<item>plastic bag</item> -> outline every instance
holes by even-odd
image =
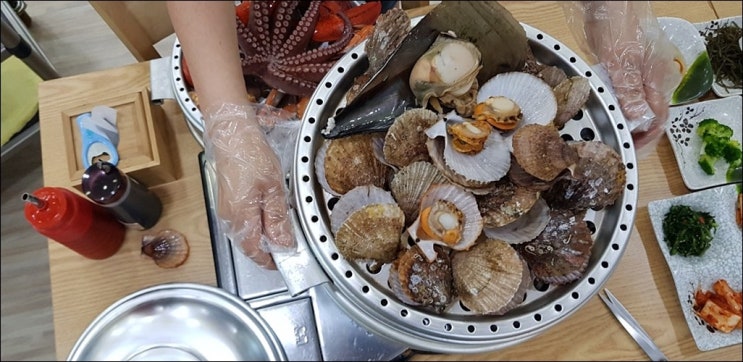
[[[583,51],[591,57],[594,64],[593,68],[597,75],[603,79],[618,102],[632,134],[638,158],[644,157],[654,149],[664,132],[669,113],[670,100],[674,90],[681,82],[681,74],[674,59],[680,52],[663,31],[654,15],[649,2],[645,1],[570,1],[562,3],[568,25]]]
[[[286,180],[293,162],[297,135],[300,123],[292,114],[283,110],[262,104],[240,105],[224,104],[214,109],[204,111],[205,126],[204,139],[206,159],[214,165],[217,178],[217,217],[228,238],[239,245],[241,251],[262,267],[275,268],[270,252],[290,253],[296,251],[297,246],[291,221],[291,197]]]

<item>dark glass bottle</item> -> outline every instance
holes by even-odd
[[[158,196],[142,184],[127,175],[112,164],[104,161],[97,161],[84,172],[82,179],[83,193],[94,202],[111,210],[114,215],[125,225],[142,230],[151,228],[158,222],[162,211],[162,204]]]

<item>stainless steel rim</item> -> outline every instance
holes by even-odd
[[[178,297],[212,302],[220,305],[231,314],[240,320],[254,332],[268,360],[286,360],[286,356],[281,343],[269,325],[258,313],[237,297],[221,289],[205,285],[190,283],[167,283],[146,288],[122,298],[101,312],[83,333],[73,347],[67,359],[69,362],[85,358],[86,348],[108,323],[114,322],[130,309],[162,298],[173,297],[172,291],[179,292]],[[158,347],[168,348],[168,346],[151,346]],[[132,352],[146,352],[146,350]]]
[[[585,218],[595,226],[594,238],[595,243],[589,265],[582,278],[566,286],[542,288],[532,286],[528,289],[524,303],[504,316],[480,316],[469,313],[459,305],[455,305],[440,315],[400,303],[387,286],[388,265],[376,274],[370,272],[364,263],[350,262],[343,258],[335,246],[329,225],[330,203],[334,202],[333,196],[324,192],[316,180],[314,168],[314,155],[324,140],[320,132],[326,125],[327,118],[344,105],[343,98],[354,77],[362,72],[367,65],[362,43],[344,56],[325,78],[314,94],[305,114],[297,145],[292,180],[301,223],[311,249],[326,272],[334,282],[336,301],[354,319],[369,330],[417,349],[443,353],[473,353],[497,350],[522,342],[540,333],[575,312],[593,296],[608,279],[626,249],[635,216],[638,193],[638,179],[633,141],[620,109],[607,87],[583,60],[559,41],[533,27],[522,23],[535,56],[543,63],[560,66],[570,75],[583,75],[589,79],[592,93],[580,117],[575,117],[560,133],[578,140],[594,137],[614,148],[621,156],[627,168],[626,190],[613,206],[598,212],[589,210]]]

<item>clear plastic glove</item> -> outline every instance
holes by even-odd
[[[206,158],[215,166],[217,178],[217,213],[230,239],[238,244],[243,253],[262,267],[272,269],[276,268],[270,252],[284,252],[296,250],[296,242],[293,232],[287,195],[284,169],[277,154],[266,135],[274,131],[284,134],[294,127],[276,126],[286,121],[286,115],[280,110],[261,105],[244,105],[224,104],[217,108],[204,111],[205,127],[204,141]],[[280,154],[286,157],[293,148],[293,139],[284,138],[275,145],[288,144]]]
[[[571,1],[563,3],[566,18],[571,31],[583,50],[598,63],[594,68],[599,75],[607,77],[613,93],[617,99],[632,134],[638,156],[644,156],[652,150],[664,131],[669,112],[670,97],[682,78],[674,59],[681,53],[662,31],[648,1]]]

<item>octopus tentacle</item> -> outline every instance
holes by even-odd
[[[280,64],[269,65],[267,74],[262,79],[269,85],[280,90],[285,93],[303,96],[310,96],[314,91],[318,83],[312,81],[306,80],[303,73],[300,72],[301,76],[283,71],[280,68]]]
[[[272,53],[281,54],[281,53],[285,47],[289,33],[290,26],[293,20],[294,14],[299,4],[299,1],[282,1],[276,9],[271,30],[272,34],[270,48]]]
[[[301,54],[306,50],[312,38],[315,27],[319,17],[320,1],[312,1],[304,15],[294,29],[289,37],[287,42],[280,47],[279,57],[289,57]]]
[[[344,22],[343,34],[340,39],[320,49],[307,49],[311,43],[314,29],[319,17],[320,9],[320,1],[312,1],[300,16],[301,1],[254,1],[250,14],[249,22],[246,26],[236,17],[238,40],[243,74],[260,77],[266,84],[287,94],[306,96],[311,95],[317,85],[334,64],[337,56],[343,52],[353,36],[353,27],[346,14],[338,13]]]
[[[326,47],[309,50],[303,53],[290,57],[285,58],[283,61],[293,65],[308,62],[312,62],[316,63],[328,61],[328,60],[342,52],[345,47],[352,38],[354,34],[352,24],[346,15],[342,13],[337,13],[344,20],[344,29],[342,37],[338,40],[332,43]]]
[[[276,69],[284,73],[292,75],[313,82],[315,85],[320,82],[327,72],[333,67],[334,63],[311,63],[309,64],[294,65],[280,64],[276,64]]]

